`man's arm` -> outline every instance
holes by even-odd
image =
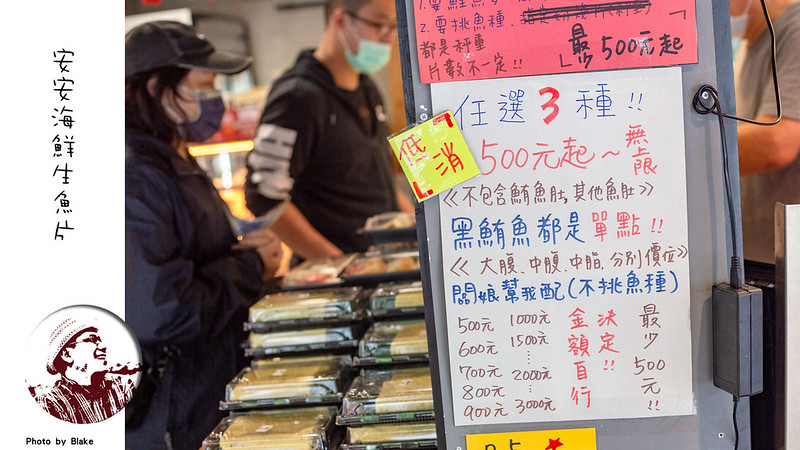
[[[772,171],[779,170],[791,164],[800,155],[800,121],[783,117],[779,123],[770,126],[766,126],[743,123],[739,123],[737,131],[738,139],[739,167],[740,175],[743,176]],[[755,119],[759,121],[768,122],[774,121],[775,117],[762,116]]]
[[[766,126],[742,123],[738,123],[738,133],[740,174],[744,176],[778,170],[786,167],[794,161],[800,153],[800,61],[796,50],[800,44],[800,27],[794,22],[784,22],[782,26],[775,29],[776,39],[776,57],[775,61],[782,105],[782,119],[776,125]],[[739,73],[740,77],[737,81],[744,84],[737,85],[737,95],[747,93],[744,97],[755,96],[759,101],[751,113],[758,122],[773,122],[776,118],[777,104],[774,85],[772,78],[762,84],[754,82],[748,84],[746,74],[756,74],[758,64],[760,53],[757,51],[750,55],[750,48],[752,44],[748,44],[748,51]],[[769,8],[774,20],[786,13],[785,8],[790,2],[780,2],[780,8]],[[765,23],[760,40],[767,31]]]
[[[336,246],[328,240],[314,228],[300,210],[293,203],[288,202],[284,211],[271,228],[292,251],[300,257],[306,259],[321,257],[342,255],[342,251]]]

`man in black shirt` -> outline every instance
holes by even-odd
[[[246,189],[247,206],[257,217],[286,201],[286,209],[272,228],[299,258],[323,257],[367,250],[368,241],[356,232],[370,216],[389,211],[413,211],[413,205],[392,185],[391,152],[386,139],[389,134],[381,95],[368,75],[381,69],[388,61],[391,49],[390,43],[396,35],[396,14],[393,0],[329,0],[326,6],[327,25],[318,48],[301,52],[295,64],[273,84],[254,142],[255,146],[249,155]]]

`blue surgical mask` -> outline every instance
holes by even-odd
[[[215,134],[220,128],[226,108],[220,91],[214,90],[193,90],[181,84],[178,89],[183,90],[193,96],[197,104],[197,115],[189,120],[177,120],[186,141],[196,143],[204,142]],[[175,117],[181,117],[172,108],[165,104],[164,107],[169,113]]]
[[[343,36],[339,35],[344,45],[346,59],[354,70],[363,74],[372,74],[382,69],[389,62],[391,55],[391,46],[387,43],[364,39],[359,36],[357,52],[354,54],[349,48]],[[348,17],[348,21],[351,30],[356,31]]]

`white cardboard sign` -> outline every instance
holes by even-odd
[[[691,346],[688,241],[681,70],[677,67],[658,68],[431,84],[433,111],[452,110],[482,174],[440,194],[441,238],[450,368],[455,425],[692,415]]]

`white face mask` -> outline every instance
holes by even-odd
[[[744,34],[746,30],[749,18],[749,11],[752,1],[753,0],[748,0],[746,5],[742,14],[737,16],[731,16],[731,34],[732,38],[743,38]]]

